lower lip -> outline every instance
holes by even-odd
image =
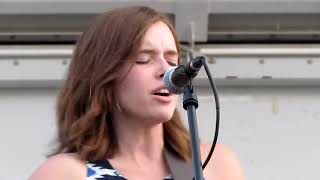
[[[162,96],[154,95],[152,96],[157,100],[161,102],[166,102],[167,103],[172,101],[173,99],[173,95],[166,96]]]

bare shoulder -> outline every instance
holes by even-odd
[[[206,178],[206,180],[216,179],[223,180],[243,180],[245,179],[244,174],[239,161],[234,152],[229,148],[224,145],[221,144],[217,144],[214,151],[210,161],[204,171],[204,175]],[[211,146],[211,144],[201,144],[201,150],[202,162],[204,162],[206,158],[209,153]]]
[[[85,163],[78,158],[75,154],[71,154],[67,153],[69,154],[61,154],[55,155],[49,158],[34,172],[30,178],[30,180],[44,180],[42,179],[51,180],[72,180],[85,179],[86,175],[86,167]]]

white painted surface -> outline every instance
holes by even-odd
[[[318,152],[320,152],[319,132],[320,122],[320,88],[310,88],[306,87],[297,89],[293,88],[230,88],[220,89],[221,95],[221,127],[219,141],[220,142],[229,146],[238,154],[245,171],[248,180],[278,180],[289,179],[293,180],[316,179],[320,178],[318,171],[320,159]],[[208,120],[214,116],[213,110],[209,109],[211,98],[203,94],[198,98],[203,102],[203,106],[199,108],[199,128],[201,133],[201,137],[208,141],[212,141],[213,137],[212,127],[214,126],[214,120]]]
[[[231,147],[238,156],[244,169],[248,180],[278,180],[289,179],[294,180],[319,179],[318,169],[320,146],[318,138],[320,134],[319,130],[320,124],[320,87],[280,88],[255,88],[227,87],[219,88],[221,103],[221,124],[219,142]],[[26,179],[45,158],[45,154],[49,152],[54,135],[54,118],[55,100],[58,90],[54,89],[0,89],[0,134],[1,138],[0,169],[0,179],[20,180]],[[200,89],[199,94],[200,107],[197,111],[200,135],[204,141],[211,141],[213,137],[214,115],[212,97],[209,89]]]
[[[0,176],[0,180],[24,180],[28,178],[31,173],[45,158],[45,157],[49,152],[49,147],[54,135],[55,130],[54,113],[56,90],[46,89],[0,89],[0,131],[1,143],[0,147],[1,151],[0,156],[1,161],[0,166],[1,171]]]

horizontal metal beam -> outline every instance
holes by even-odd
[[[110,0],[103,1],[95,0],[68,0],[60,1],[62,0],[57,1],[45,0],[40,1],[36,0],[26,0],[22,1],[16,0],[12,0],[8,1],[0,1],[0,14],[57,14],[61,13],[66,14],[83,14],[100,13],[112,9],[126,6],[135,5],[140,5],[149,6],[154,8],[162,12],[167,12],[169,13],[174,12],[175,6],[175,1],[151,1],[145,0],[135,1],[131,1],[125,0],[127,1],[117,0],[112,1]]]
[[[145,0],[137,0],[139,1],[131,0],[107,0],[103,1],[95,0],[70,0],[58,1],[44,0],[40,1],[36,0],[9,0],[11,1],[1,0],[0,3],[0,14],[46,14],[67,13],[71,14],[78,13],[99,13],[113,8],[134,5],[143,5],[152,7],[163,12],[174,13],[176,8],[176,4],[186,4],[195,3],[195,0],[159,0],[155,1]],[[199,0],[198,3],[201,4],[205,3],[210,13],[319,13],[320,5],[320,1],[310,0],[284,0],[280,1],[270,0],[228,0]]]
[[[76,33],[71,35],[77,35],[85,29],[93,16],[111,9],[132,5],[140,5],[149,6],[167,14],[175,20],[175,24],[179,37],[182,42],[190,42],[190,35],[194,35],[194,42],[215,42],[219,40],[229,41],[228,37],[223,37],[222,30],[234,36],[236,32],[229,32],[233,30],[240,31],[245,27],[244,31],[251,31],[255,29],[285,32],[287,25],[285,22],[290,22],[289,27],[302,27],[302,33],[306,30],[312,30],[306,34],[315,33],[311,40],[319,40],[316,36],[318,35],[319,25],[317,22],[320,6],[320,2],[311,0],[291,1],[286,1],[264,0],[260,1],[236,0],[201,0],[197,1],[187,0],[159,0],[155,1],[145,0],[134,1],[134,0],[115,1],[109,0],[104,1],[98,0],[63,0],[57,1],[45,0],[41,1],[35,0],[12,0],[10,1],[0,0],[0,33],[14,33],[8,38],[0,35],[0,41],[7,42],[19,42],[11,38],[23,31],[28,32],[48,32],[54,34],[63,35],[63,31]],[[240,41],[251,40],[256,40],[256,38],[245,36]],[[52,38],[48,36],[47,38],[60,42],[58,38]],[[194,24],[193,32],[189,24]],[[277,16],[275,22],[272,14]],[[19,38],[29,42],[22,37],[17,37]],[[310,39],[308,36],[301,39]],[[274,34],[278,32],[269,32]],[[290,31],[295,29],[289,28]],[[39,40],[43,39],[38,36]],[[259,35],[263,34],[260,31]]]
[[[73,46],[48,46],[44,45],[42,46],[0,46],[0,58],[3,57],[20,57],[24,58],[31,57],[71,57],[73,52]]]
[[[218,30],[212,31],[208,31],[208,35],[231,35],[229,34],[236,35],[316,35],[320,34],[320,30],[309,30],[305,29],[307,30],[283,30],[279,31],[275,30],[262,30],[250,31],[252,30],[244,31],[245,30],[241,31],[238,30],[234,31],[228,30],[224,31]]]
[[[320,6],[320,2],[315,0],[210,0],[209,7],[209,12],[216,14],[223,13],[255,13],[259,14],[264,13],[319,13]]]
[[[304,56],[308,57],[313,56],[320,56],[320,45],[318,44],[309,44],[301,45],[303,44],[295,45],[260,45],[256,44],[254,45],[218,45],[202,46],[198,46],[198,52],[205,55],[212,56],[261,56],[259,57],[268,56]]]
[[[255,85],[263,85],[286,86],[290,85],[297,86],[320,86],[320,55],[318,50],[318,57],[312,51],[308,52],[301,49],[304,53],[299,56],[290,55],[284,56],[283,53],[280,57],[278,53],[272,54],[277,49],[262,48],[263,52],[252,54],[252,48],[242,49],[243,53],[239,53],[239,49],[234,48],[220,47],[220,53],[205,54],[197,52],[195,55],[206,55],[210,70],[218,85],[246,86]],[[73,46],[47,46],[43,47],[39,46],[2,46],[0,49],[0,87],[59,87],[63,83],[71,59]],[[210,86],[203,68],[195,80],[194,84],[201,86]],[[293,50],[299,51],[299,46]]]

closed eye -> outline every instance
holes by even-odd
[[[146,61],[136,61],[136,64],[146,64],[150,62],[150,60]]]
[[[170,66],[177,66],[178,64],[173,62],[167,61]]]

